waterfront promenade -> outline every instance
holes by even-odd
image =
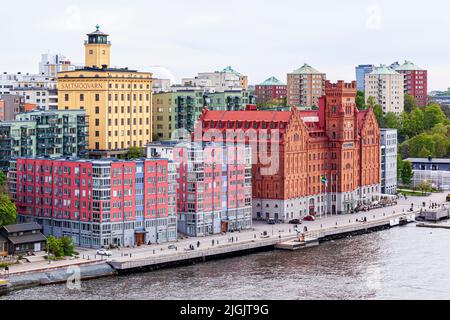
[[[203,256],[212,250],[216,252],[227,252],[243,250],[251,247],[255,248],[274,245],[278,243],[295,239],[297,235],[293,225],[285,224],[269,225],[264,222],[255,222],[252,230],[231,233],[224,235],[211,236],[198,238],[186,238],[173,243],[167,243],[159,245],[146,245],[134,248],[125,248],[110,250],[114,254],[106,259],[96,255],[96,250],[92,249],[78,248],[81,258],[73,260],[57,261],[50,264],[46,261],[39,261],[11,266],[10,275],[35,272],[58,268],[66,268],[70,266],[109,263],[113,265],[121,265],[128,263],[140,266],[139,262],[147,262],[155,260],[151,263],[176,259],[182,259],[182,257],[199,257]],[[382,208],[355,214],[327,216],[319,217],[316,221],[302,222],[301,230],[306,226],[309,233],[319,233],[331,229],[337,232],[353,226],[357,227],[363,224],[355,221],[366,218],[369,223],[380,221],[388,221],[408,212],[413,203],[415,210],[420,209],[425,201],[427,206],[431,203],[444,204],[447,193],[439,193],[426,197],[411,197],[399,200],[396,206]],[[268,233],[266,237],[261,236],[264,232]],[[195,250],[187,250],[192,245]]]

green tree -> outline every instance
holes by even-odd
[[[58,258],[64,256],[64,249],[62,245],[61,241],[53,236],[49,236],[47,239],[47,247],[48,251],[56,257]]]
[[[8,189],[7,182],[7,178],[5,174],[0,169],[0,192],[5,193]]]
[[[367,107],[365,104],[365,95],[363,91],[358,90],[357,92],[356,99],[355,98],[356,105],[359,110],[363,110],[368,108]]]
[[[424,195],[429,192],[431,192],[432,188],[432,183],[427,180],[423,180],[417,185],[417,189],[421,191],[423,195]]]
[[[428,156],[434,157],[436,156],[435,149],[435,141],[431,135],[424,133],[421,134],[414,137],[408,141],[409,147],[409,156],[412,157],[430,157]]]
[[[411,126],[410,116],[408,113],[404,112],[400,115],[399,123],[400,121],[399,138],[399,142],[403,142],[407,140],[414,135],[412,131]]]
[[[424,114],[422,110],[418,108],[414,108],[410,115],[410,126],[411,132],[414,136],[415,135],[422,133],[424,130]]]
[[[411,162],[407,161],[404,161],[402,167],[401,175],[401,179],[404,185],[408,186],[411,184],[412,180],[414,174],[412,170],[412,166]]]
[[[11,200],[8,195],[4,194],[0,194],[0,227],[2,226],[14,224],[16,223],[16,207],[14,203]]]
[[[385,127],[384,116],[384,114],[381,106],[379,105],[375,105],[373,108],[374,113],[378,123],[379,127],[381,128]]]
[[[435,134],[431,135],[432,140],[433,138],[435,152],[434,156],[438,158],[442,158],[447,157],[449,146],[450,148],[450,141],[446,135],[438,134]]]
[[[145,157],[145,153],[143,148],[133,147],[132,146],[129,150],[128,155],[127,153],[127,158],[133,160],[131,159],[136,159]]]
[[[68,237],[64,237],[60,239],[59,239],[61,247],[65,256],[69,257],[74,255],[76,253],[75,250],[75,246],[74,246],[72,238]]]
[[[397,177],[400,177],[401,175],[402,170],[403,166],[403,162],[402,158],[400,154],[398,154],[397,157]]]
[[[428,130],[440,123],[443,123],[446,119],[446,117],[441,108],[438,104],[432,104],[428,106],[427,106],[424,113],[424,127],[427,131]]]
[[[414,96],[410,95],[411,94],[406,93],[404,97],[404,110],[408,113],[410,113],[413,109],[417,107],[416,101]]]
[[[369,96],[367,99],[367,106],[373,108],[374,108],[376,103],[376,99],[372,96]]]
[[[394,113],[392,112],[388,112],[384,118],[384,123],[386,128],[394,129],[398,129],[398,131],[401,127],[400,120],[398,116]]]

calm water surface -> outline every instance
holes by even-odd
[[[23,290],[12,293],[1,299],[74,299],[78,300],[107,299],[161,299],[165,300],[192,299],[439,299],[450,299],[450,230],[417,228],[412,224],[410,226],[322,244],[318,247],[296,252],[275,251],[185,267],[129,276],[83,281],[81,291],[70,291],[63,285],[54,285]]]

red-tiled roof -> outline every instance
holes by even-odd
[[[212,111],[208,110],[204,115],[203,121],[235,121],[264,122],[289,122],[292,112],[288,111]]]

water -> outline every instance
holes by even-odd
[[[78,300],[113,299],[160,299],[164,300],[193,299],[286,299],[290,300],[303,299],[450,299],[450,230],[417,228],[412,225],[385,231],[322,244],[320,246],[296,252],[275,251],[184,267],[128,276],[100,279],[82,282],[82,291],[71,291],[64,285],[54,285],[23,290],[12,293],[2,299],[74,299]]]

